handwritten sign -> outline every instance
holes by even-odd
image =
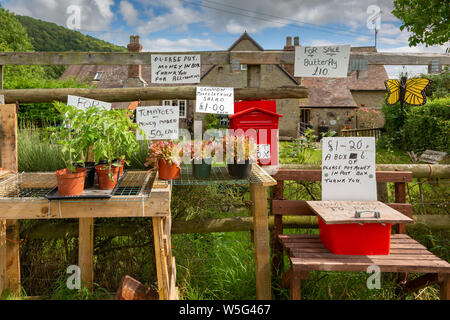
[[[203,113],[226,114],[234,114],[234,89],[225,87],[197,87],[196,94],[196,112]]]
[[[151,63],[152,83],[161,83],[165,84],[174,83],[200,83],[200,55],[151,55]]]
[[[69,95],[68,94],[67,105],[76,107],[81,110],[85,110],[90,107],[105,108],[106,110],[110,110],[112,105],[111,103],[96,100],[87,98]]]
[[[173,139],[178,139],[179,135],[179,106],[144,106],[136,108],[136,121],[145,134],[145,137],[148,140]],[[144,137],[137,133],[137,139],[143,141]]]
[[[375,168],[375,137],[324,137],[322,141],[322,200],[343,200],[366,201],[376,201],[377,197]]]
[[[333,46],[319,46],[309,47],[297,46],[295,52],[295,56],[294,73],[295,77],[341,77],[346,78],[348,69],[350,49],[350,45],[335,45]]]
[[[270,144],[258,144],[257,147],[257,158],[260,159],[270,159],[271,157],[270,148]]]

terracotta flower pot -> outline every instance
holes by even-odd
[[[95,166],[98,178],[99,188],[101,190],[112,190],[116,186],[118,173],[121,167],[119,167],[112,165],[110,170],[108,165],[102,164]],[[111,181],[110,176],[109,174],[111,170],[113,175]]]
[[[168,164],[166,160],[159,160],[158,163],[158,168],[159,178],[162,179],[169,180],[176,179],[179,177],[180,169],[177,165],[172,163],[171,165]]]
[[[83,193],[86,174],[86,168],[76,168],[76,172],[72,174],[72,171],[68,169],[63,169],[56,171],[58,190],[59,195],[64,196],[78,196]]]

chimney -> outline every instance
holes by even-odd
[[[292,44],[292,38],[291,36],[287,36],[286,39],[286,43],[283,49],[283,50],[288,51],[292,51],[294,50],[294,46]]]
[[[294,38],[294,46],[299,46],[299,38],[300,37],[296,36]]]
[[[128,65],[128,77],[124,84],[124,87],[144,87],[148,86],[146,82],[142,77],[142,65]],[[137,53],[142,51],[143,47],[140,43],[140,36],[130,36],[130,42],[127,46],[128,52],[133,53]]]

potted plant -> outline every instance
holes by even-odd
[[[63,122],[61,126],[51,129],[51,134],[50,139],[55,143],[61,146],[62,148],[63,159],[66,167],[64,169],[58,170],[56,172],[58,191],[59,195],[64,196],[77,196],[83,194],[86,173],[86,169],[81,167],[76,167],[75,163],[82,163],[82,143],[81,138],[84,127],[81,118],[81,111],[73,107],[60,102],[55,102],[54,105],[58,112],[60,112],[63,116]]]
[[[256,142],[253,138],[245,136],[224,136],[224,148],[226,152],[226,156],[228,171],[231,177],[238,179],[247,179],[251,176],[252,163],[257,160],[256,147]]]
[[[95,161],[89,161],[90,155],[93,151],[92,149],[95,142],[97,138],[96,129],[95,125],[89,120],[98,118],[99,109],[95,107],[88,107],[80,116],[80,117],[84,123],[83,129],[80,137],[83,151],[83,155],[84,163],[78,163],[77,166],[86,168],[85,189],[90,188],[94,186],[95,176],[96,171],[95,168],[96,164]]]
[[[144,134],[137,124],[132,121],[129,110],[120,109],[114,110],[98,109],[96,114],[89,119],[89,123],[92,125],[94,138],[95,143],[92,148],[95,160],[99,163],[95,168],[98,176],[99,186],[100,190],[111,190],[116,186],[120,173],[123,172],[123,167],[126,162],[125,156],[135,152],[139,150],[139,144],[136,138],[136,131],[140,130],[142,136]]]
[[[148,156],[147,161],[145,164],[147,166],[152,165],[158,168],[159,178],[167,180],[176,179],[179,177],[181,161],[181,158],[183,154],[183,148],[178,144],[172,141],[153,141],[149,148]]]
[[[191,144],[191,149],[193,174],[195,178],[200,179],[207,179],[210,175],[212,164],[212,158],[214,157],[217,143],[212,141],[193,141]]]

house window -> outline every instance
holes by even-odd
[[[94,81],[100,81],[101,78],[103,74],[103,72],[97,72],[95,76],[94,77]]]
[[[187,100],[163,100],[162,103],[163,106],[179,106],[179,118],[186,118],[187,110]]]
[[[219,126],[224,127],[228,127],[229,125],[229,120],[228,116],[223,116],[219,117]]]
[[[247,70],[247,64],[241,64],[241,70]]]
[[[300,109],[300,120],[301,122],[306,124],[310,122],[311,120],[311,110],[309,109]]]

